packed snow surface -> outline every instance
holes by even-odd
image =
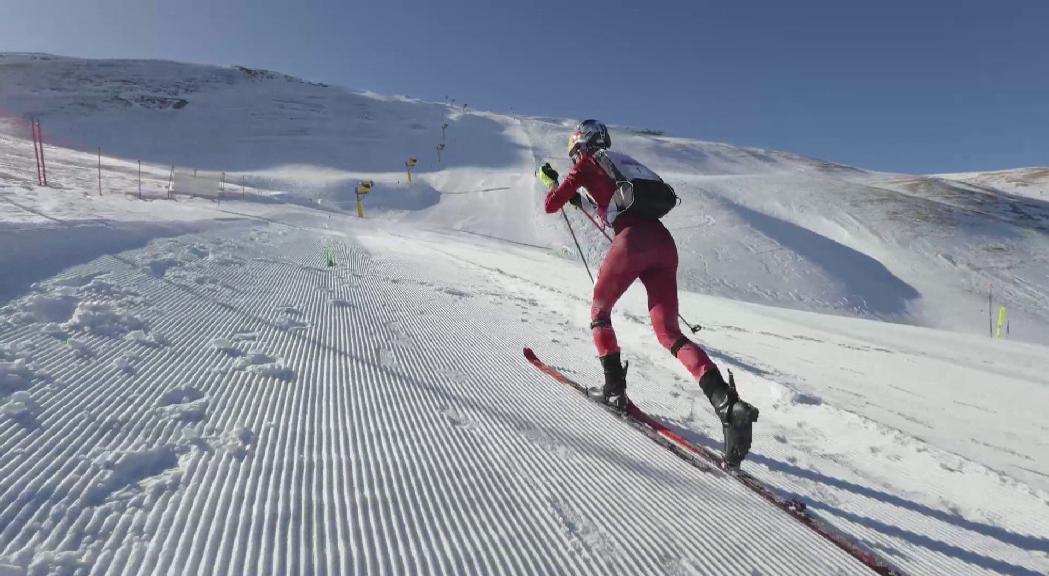
[[[602,381],[588,333],[590,282],[560,215],[546,216],[532,170],[547,159],[564,171],[563,144],[572,121],[510,116],[320,86],[270,72],[139,61],[87,61],[39,55],[2,55],[0,61],[0,346],[0,574],[355,573],[863,574],[864,566],[724,474],[692,467],[524,362],[525,345],[581,383]],[[762,412],[747,470],[909,574],[1045,574],[1049,569],[1049,369],[1047,205],[1036,191],[1041,172],[924,176],[875,173],[777,152],[667,137],[613,126],[614,145],[645,162],[675,186],[684,201],[666,220],[681,250],[682,314],[704,329],[694,336]],[[718,449],[721,428],[697,385],[651,335],[643,290],[633,287],[612,318],[629,364],[629,393],[641,407],[695,443]],[[49,188],[38,186],[25,117],[39,116],[46,132]],[[592,267],[600,264],[606,240],[580,213],[568,213]],[[375,180],[363,220],[356,218],[354,188],[363,179]],[[989,313],[1008,308],[1008,335],[987,337]],[[403,164],[410,155],[420,160],[409,186]],[[102,194],[98,192],[97,147],[104,148]],[[143,160],[142,200],[138,195],[137,160]],[[439,164],[433,147],[447,143]]]

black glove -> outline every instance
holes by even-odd
[[[573,194],[569,201],[569,203],[577,208],[582,209],[582,195],[578,193]]]

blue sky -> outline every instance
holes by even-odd
[[[262,67],[347,87],[440,100],[447,95],[476,108],[558,117],[596,117],[611,123],[665,130],[669,134],[784,150],[875,169],[928,173],[1049,165],[1049,1],[1031,0],[737,1],[605,1],[598,2],[414,0],[3,0],[0,4],[0,51],[41,51],[73,56],[153,58]]]

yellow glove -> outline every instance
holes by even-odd
[[[536,174],[542,183],[548,188],[553,188],[558,186],[558,181],[559,175],[557,171],[551,167],[549,163],[544,163],[539,169]]]

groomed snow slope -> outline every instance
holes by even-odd
[[[533,369],[519,354],[526,344],[582,382],[601,381],[587,331],[589,283],[558,218],[539,215],[541,195],[527,166],[559,151],[567,122],[457,112],[438,106],[358,96],[374,106],[434,106],[449,123],[477,119],[460,137],[486,133],[514,159],[483,166],[425,167],[415,186],[399,185],[397,168],[311,165],[242,166],[250,200],[136,200],[133,157],[106,160],[105,196],[94,196],[93,154],[49,146],[52,188],[34,187],[31,145],[17,136],[0,134],[0,287],[9,293],[0,320],[0,573],[438,573],[863,574],[865,568],[719,473],[694,469]],[[1049,569],[1049,471],[1044,410],[1049,398],[1045,347],[938,330],[758,305],[686,292],[681,311],[706,329],[697,336],[763,413],[747,469],[911,574],[1045,574]],[[687,202],[678,212],[707,236],[692,239],[679,221],[674,235],[704,266],[728,269],[721,286],[760,300],[869,316],[896,314],[902,295],[900,262],[921,263],[890,216],[916,198],[934,225],[942,215],[954,225],[930,228],[929,247],[987,226],[1021,248],[1038,245],[1040,231],[1007,224],[1038,207],[1004,198],[1006,209],[978,216],[965,196],[929,200],[903,176],[875,175],[787,155],[622,132],[616,142],[671,175]],[[642,292],[631,290],[613,318],[631,366],[630,394],[642,407],[695,442],[716,448],[721,433],[700,391],[651,336]],[[366,174],[379,182],[365,222],[342,213],[350,186]],[[163,195],[168,166],[145,166],[146,199]],[[191,151],[196,127],[178,133],[188,155],[210,150],[219,169],[227,153],[205,141]],[[288,79],[253,80],[233,90],[248,111],[259,104],[245,94]],[[909,286],[950,295],[962,289],[931,274]],[[602,238],[572,215],[595,264]],[[763,272],[748,269],[732,270],[764,254],[778,254]],[[868,290],[854,276],[877,278],[887,295]],[[96,72],[99,62],[44,60]],[[44,114],[47,126],[61,126],[62,113]],[[712,277],[686,268],[692,284]],[[758,245],[771,237],[780,243],[767,253]],[[732,224],[738,237],[711,233]],[[330,143],[306,131],[301,142]],[[112,110],[107,121],[134,126]]]
[[[600,381],[585,330],[587,280],[580,267],[541,250],[296,209],[265,209],[237,203],[227,209],[249,215],[242,222],[105,256],[49,279],[4,310],[1,344],[12,390],[0,428],[5,460],[0,472],[0,557],[33,573],[79,569],[86,573],[540,573],[859,574],[865,569],[722,474],[697,471],[536,371],[519,356],[521,347],[532,344],[550,361],[586,382]],[[1049,495],[1032,487],[1046,473],[1039,407],[1047,400],[1038,364],[1045,349],[1001,342],[1003,360],[963,369],[953,364],[984,341],[934,331],[770,309],[691,295],[684,308],[709,324],[703,340],[763,411],[750,469],[913,574],[1039,574],[1048,567]],[[632,361],[632,394],[642,406],[698,442],[714,446],[717,426],[699,391],[648,335],[642,294],[630,293],[615,320]],[[980,462],[990,450],[963,457],[862,415],[861,407],[959,440],[1022,435],[1006,474]],[[959,399],[950,416],[928,408],[957,394],[957,389],[924,379],[950,367],[966,377],[992,376],[1027,401],[1028,413],[1004,397]],[[872,373],[916,375],[874,393]],[[822,369],[805,369],[811,357],[821,358]],[[1032,485],[1014,480],[1026,466]],[[785,360],[773,373],[762,362]]]
[[[450,262],[369,253],[352,239],[294,226],[265,225],[245,234],[214,233],[151,245],[145,252],[113,255],[75,272],[74,279],[93,278],[74,298],[121,285],[121,296],[97,304],[98,322],[77,323],[87,303],[81,301],[71,322],[45,335],[32,325],[6,333],[18,353],[32,357],[34,376],[50,382],[32,396],[41,409],[3,424],[2,439],[19,447],[3,469],[4,552],[16,562],[35,565],[71,562],[97,573],[316,573],[659,573],[692,567],[716,572],[847,573],[858,569],[848,558],[723,476],[700,473],[532,373],[519,359],[520,345],[534,338],[529,327],[494,308],[487,300],[514,301],[508,294],[463,292],[441,284]],[[158,277],[145,264],[178,253],[178,263]],[[338,266],[325,269],[317,248],[326,240]],[[739,546],[751,530],[766,534],[766,545]],[[67,560],[40,552],[52,548],[78,552]]]

